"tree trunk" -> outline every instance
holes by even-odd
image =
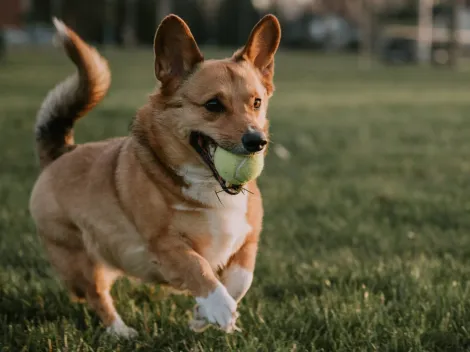
[[[172,9],[171,2],[170,0],[158,0],[156,3],[156,23],[158,24],[162,21],[164,17],[170,14]]]
[[[52,0],[51,4],[51,8],[52,16],[58,17],[60,19],[62,16],[62,1],[60,0]]]
[[[6,41],[3,28],[0,24],[0,62],[2,62],[4,58],[5,60],[6,54]]]
[[[217,16],[220,4],[220,1],[204,0],[200,0],[200,6],[202,7],[205,20],[206,20],[207,40],[208,44],[216,44],[217,42],[216,29],[217,31]]]
[[[116,3],[115,0],[105,0],[105,13],[103,27],[103,41],[104,45],[108,45],[112,46],[116,44],[116,40],[114,31],[115,29],[115,7]]]
[[[126,0],[126,17],[125,24],[123,28],[124,33],[123,34],[123,38],[124,46],[127,47],[135,46],[137,44],[136,29],[136,0]]]
[[[462,4],[462,0],[452,0],[452,10],[451,17],[449,23],[449,34],[450,38],[449,45],[449,58],[448,63],[450,67],[456,67],[458,63],[458,59],[460,54],[460,45],[459,32],[458,15],[460,8]]]
[[[422,64],[426,64],[430,62],[431,57],[431,53],[433,25],[433,0],[419,0],[418,37],[418,61]]]
[[[374,42],[374,38],[373,31],[374,33],[375,11],[375,5],[373,0],[360,0],[360,10],[361,16],[360,23],[362,35],[361,36],[361,52],[360,56],[361,62],[361,67],[365,69],[369,69],[372,67],[373,57]]]

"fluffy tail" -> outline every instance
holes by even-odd
[[[73,127],[76,121],[100,102],[106,94],[110,85],[111,77],[107,61],[93,48],[88,45],[73,31],[62,22],[54,17],[53,22],[57,30],[57,40],[64,48],[69,58],[73,61],[77,68],[77,72],[60,83],[48,93],[37,115],[35,132],[37,152],[41,168],[45,167],[63,154],[74,148]]]

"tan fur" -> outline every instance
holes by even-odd
[[[103,97],[109,84],[92,77],[110,77],[104,60],[67,27],[58,28],[68,52],[76,52],[80,60],[74,60],[79,70],[78,85],[65,92],[59,90],[43,104],[37,128],[48,133],[38,134],[38,151],[43,169],[31,194],[30,210],[51,262],[74,295],[85,299],[98,314],[105,325],[121,331],[124,325],[115,310],[109,291],[116,277],[122,273],[152,283],[166,284],[178,290],[187,290],[195,297],[209,297],[220,285],[224,271],[234,264],[253,273],[263,214],[261,195],[254,180],[246,186],[249,192],[234,196],[224,193],[216,194],[220,187],[205,164],[188,142],[190,132],[196,130],[212,137],[220,147],[238,149],[242,134],[250,127],[268,133],[267,104],[274,88],[272,84],[274,55],[279,44],[280,28],[275,16],[267,16],[258,23],[245,46],[230,59],[204,61],[187,25],[178,16],[170,15],[160,25],[155,38],[155,73],[162,85],[136,114],[130,136],[75,146],[69,137],[74,121]],[[54,106],[67,106],[64,96],[75,96],[88,91],[88,100],[77,109],[62,116]],[[225,104],[226,111],[216,115],[204,109],[204,103],[215,95]],[[71,122],[69,130],[57,134],[57,129],[46,130],[65,121]],[[252,109],[254,98],[262,98],[261,110]]]

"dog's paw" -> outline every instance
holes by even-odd
[[[115,337],[129,339],[136,337],[138,333],[135,329],[128,327],[122,320],[119,316],[118,316],[111,325],[107,327],[106,332],[111,335]]]
[[[221,284],[205,298],[199,297],[196,298],[198,305],[195,310],[195,316],[193,320],[190,324],[190,327],[195,331],[201,331],[207,329],[206,322],[214,324],[224,331],[229,333],[238,329],[235,324],[238,317],[237,308],[237,303],[230,295],[222,284]]]
[[[189,326],[191,330],[198,333],[202,333],[203,332],[213,325],[204,318],[198,312],[198,305],[194,306],[193,319],[189,322]],[[234,324],[229,328],[231,329],[227,330],[224,330],[229,333],[235,331],[239,332],[242,331],[239,327]],[[240,314],[236,313],[236,318],[238,318]]]

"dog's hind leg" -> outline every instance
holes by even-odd
[[[83,246],[76,243],[69,243],[59,242],[45,236],[41,236],[44,240],[44,244],[48,254],[51,263],[73,295],[80,299],[85,299],[90,307],[97,313],[103,323],[107,328],[107,332],[120,337],[129,338],[138,334],[135,330],[125,325],[115,308],[110,292],[111,288],[118,274],[90,257]]]

